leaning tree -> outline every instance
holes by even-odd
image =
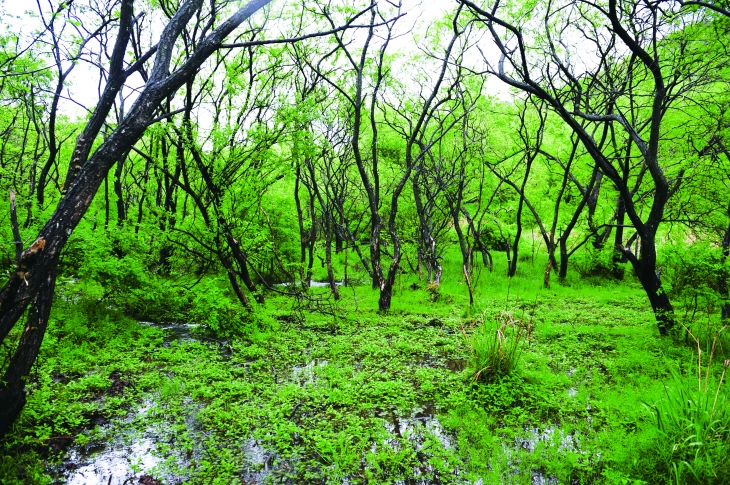
[[[212,55],[221,49],[239,48],[276,43],[289,43],[317,36],[329,35],[350,28],[356,15],[343,25],[324,32],[298,35],[292,38],[273,40],[261,39],[261,26],[254,25],[246,32],[250,40],[236,39],[235,44],[224,44],[224,39],[255,13],[269,4],[272,0],[252,0],[229,13],[230,2],[221,0],[186,0],[171,14],[156,43],[145,51],[140,50],[137,42],[129,52],[130,39],[134,37],[135,25],[141,18],[134,12],[134,0],[120,0],[117,34],[104,74],[106,83],[98,102],[81,134],[77,137],[62,197],[58,205],[29,248],[18,252],[16,268],[0,292],[0,341],[4,341],[28,308],[27,320],[0,384],[0,435],[5,433],[25,404],[25,382],[39,351],[50,315],[59,257],[71,234],[86,212],[110,169],[130,151],[151,125],[176,113],[166,111],[167,101],[183,86],[192,80]],[[144,83],[132,105],[112,128],[107,123],[116,98],[130,76],[140,71]],[[194,16],[204,21],[193,23],[200,28],[189,28]],[[96,140],[103,128],[108,131],[100,143]],[[193,46],[193,49],[181,49],[181,45]],[[153,63],[148,71],[147,62]]]

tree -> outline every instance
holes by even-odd
[[[657,235],[667,202],[680,187],[684,175],[660,150],[665,139],[664,118],[668,111],[689,93],[711,84],[718,59],[705,59],[696,55],[694,40],[702,30],[695,27],[698,19],[693,15],[668,9],[659,4],[619,0],[574,2],[550,2],[531,12],[523,11],[515,21],[509,22],[498,1],[488,10],[468,0],[460,0],[490,32],[499,52],[497,61],[488,62],[490,72],[508,84],[544,101],[577,136],[600,170],[613,184],[620,195],[623,207],[641,242],[639,255],[634,255],[626,245],[617,247],[630,262],[652,305],[660,333],[664,336],[674,325],[673,307],[657,276],[656,251]],[[611,148],[602,150],[602,142],[609,132],[621,133],[620,142],[636,147],[639,164],[624,163]],[[598,57],[595,64],[577,63],[573,39],[578,39]],[[632,194],[631,182],[649,185],[640,192],[653,194],[644,216],[642,208],[647,198]],[[536,40],[530,47],[526,42],[526,31]],[[582,121],[591,122],[593,130],[583,126]],[[598,131],[599,141],[592,134]]]
[[[161,103],[194,76],[206,60],[219,49],[225,39],[233,30],[259,10],[268,4],[271,0],[253,0],[236,11],[224,21],[217,25],[216,10],[209,12],[209,21],[193,52],[177,69],[170,69],[175,45],[188,22],[202,7],[202,0],[187,0],[166,25],[157,44],[153,67],[143,89],[125,117],[81,167],[60,203],[31,246],[22,253],[17,269],[0,292],[0,338],[4,339],[28,306],[30,306],[27,322],[17,348],[5,373],[0,390],[0,433],[4,434],[25,403],[24,382],[39,350],[46,328],[51,308],[59,255],[70,235],[88,208],[96,192],[113,164],[129,150],[155,120]],[[123,0],[120,12],[120,27],[117,38],[123,40],[116,44],[123,60],[133,14],[133,0]],[[99,103],[91,119],[105,119],[111,106]],[[102,99],[109,95],[114,99],[121,85],[111,83],[106,86]],[[92,144],[98,133],[91,124],[87,126],[89,138],[80,139],[80,143]],[[122,61],[111,69],[121,69]],[[140,67],[141,63],[136,60],[132,66]]]
[[[371,12],[367,35],[358,56],[348,40],[341,35],[335,35],[340,51],[344,54],[354,85],[349,89],[334,81],[334,73],[341,75],[339,65],[326,72],[321,64],[312,67],[336,90],[351,109],[353,121],[352,149],[360,180],[367,197],[370,220],[370,262],[372,267],[373,285],[380,290],[379,309],[386,312],[390,307],[394,283],[399,270],[402,257],[402,245],[397,225],[400,198],[417,164],[427,153],[419,144],[427,139],[429,124],[434,120],[436,113],[452,100],[452,88],[441,89],[449,80],[447,75],[452,59],[452,52],[457,40],[467,28],[459,24],[460,8],[455,14],[451,23],[452,35],[439,61],[439,66],[428,87],[422,90],[409,111],[398,111],[402,118],[403,158],[388,198],[381,193],[381,147],[379,122],[382,114],[389,115],[386,91],[391,70],[391,60],[387,55],[388,48],[395,35],[395,23],[402,15],[400,4],[395,5],[392,13],[371,1]],[[387,270],[382,256],[385,248],[383,233],[387,233],[392,244],[392,252]],[[328,8],[323,11],[331,26],[335,25],[333,13]],[[384,220],[382,204],[389,201],[387,220]],[[377,55],[369,58],[370,49],[377,49]]]

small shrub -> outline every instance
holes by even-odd
[[[462,332],[470,351],[470,357],[467,366],[474,382],[489,382],[496,378],[510,374],[517,366],[525,338],[529,336],[529,322],[526,326],[521,319],[516,319],[509,311],[501,311],[493,318],[487,318],[485,313],[479,318],[474,326],[473,330],[469,335],[463,327]]]
[[[573,266],[579,274],[581,278],[586,279],[596,278],[600,281],[606,279],[622,279],[625,269],[623,264],[617,262],[614,257],[614,249],[606,247],[600,249],[590,248],[577,254],[571,259]]]
[[[662,282],[671,300],[678,303],[694,316],[698,309],[711,313],[717,311],[721,296],[718,292],[718,277],[728,270],[723,263],[719,248],[713,247],[708,244],[696,243],[691,245],[681,244],[672,245],[664,250],[662,256]]]
[[[426,291],[429,295],[430,301],[435,302],[439,301],[441,297],[440,289],[439,285],[433,282],[429,283],[426,287]]]
[[[222,280],[210,278],[202,281],[197,286],[188,317],[189,321],[205,326],[215,334],[222,335],[238,326],[241,318],[241,305],[229,297],[229,289]]]

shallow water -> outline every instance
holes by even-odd
[[[167,346],[174,341],[182,343],[185,342],[192,342],[201,340],[200,336],[195,333],[200,330],[201,325],[197,324],[190,324],[171,322],[160,323],[144,321],[139,321],[140,324],[164,330],[165,334],[164,339],[164,345]]]
[[[320,288],[329,287],[330,285],[329,281],[320,281],[310,280],[309,287],[312,288]],[[273,286],[280,287],[297,287],[301,286],[301,282],[296,282],[293,284],[288,282],[286,283],[278,283]],[[337,286],[344,286],[346,282],[342,281],[336,281],[335,284]]]
[[[314,384],[317,376],[317,369],[326,366],[328,362],[327,360],[313,360],[305,364],[295,365],[292,369],[292,380],[296,383],[301,385]]]
[[[154,469],[161,463],[161,459],[153,454],[154,446],[154,437],[151,433],[133,434],[121,432],[114,436],[114,424],[107,424],[101,427],[101,435],[107,437],[107,442],[101,442],[93,441],[85,446],[73,446],[68,452],[62,463],[52,474],[63,482],[72,485],[122,485],[134,480],[137,476]],[[147,401],[127,417],[126,422],[130,423],[135,419],[144,418],[152,405],[151,401]]]
[[[128,445],[117,443],[110,446],[102,446],[97,449],[92,448],[86,451],[72,450],[64,462],[65,466],[78,467],[66,476],[66,483],[70,485],[122,485],[140,475],[134,469],[149,472],[159,465],[161,460],[152,453],[155,444],[150,437],[143,437],[138,441]]]
[[[439,439],[445,449],[454,449],[454,443],[451,435],[446,432],[436,416],[436,409],[431,403],[420,407],[414,408],[410,414],[406,416],[396,414],[393,410],[389,416],[385,418],[384,423],[385,428],[393,435],[392,439],[385,441],[392,446],[399,446],[398,439],[406,439],[413,444],[415,450],[420,451],[424,446],[427,433]]]
[[[155,478],[163,476],[169,484],[181,478],[172,474],[165,474],[162,469],[163,461],[155,452],[155,443],[168,439],[169,432],[164,425],[144,425],[148,414],[157,404],[153,396],[143,402],[121,422],[104,424],[101,428],[101,435],[106,441],[93,441],[87,446],[72,445],[60,465],[49,468],[49,473],[60,483],[71,485],[121,485],[138,483],[138,478],[144,475],[149,475]],[[193,324],[143,322],[139,324],[160,328],[165,331],[164,346],[168,346],[175,342],[184,343],[202,341],[196,332],[201,326]],[[185,420],[188,427],[192,430],[198,428],[197,413],[200,408],[188,399]],[[190,460],[186,457],[179,456],[177,461],[181,469],[185,469]],[[132,430],[135,422],[143,424],[144,432],[140,433]],[[201,452],[197,448],[192,455],[197,458]]]
[[[181,416],[160,416],[156,396],[151,396],[123,420],[104,424],[97,435],[103,437],[86,446],[72,445],[62,463],[49,470],[58,483],[100,485],[123,485],[135,483],[144,475],[170,483],[185,483],[187,470],[205,454],[205,433],[197,416],[202,406],[187,398],[183,418],[190,437],[196,442],[191,452],[175,449],[176,438],[172,430],[179,426]],[[434,405],[426,404],[405,413],[393,410],[377,413],[390,437],[381,442],[373,443],[373,452],[379,445],[393,448],[412,447],[419,457],[420,464],[411,471],[414,478],[399,482],[405,485],[432,484],[441,483],[431,479],[436,471],[427,461],[435,438],[443,447],[453,450],[456,445],[453,438],[439,422]],[[239,475],[244,483],[263,483],[271,480],[292,483],[286,476],[300,465],[279,455],[276,450],[268,449],[254,438],[242,440],[241,451],[244,463]],[[198,342],[229,349],[228,343],[204,338],[198,332],[199,326],[190,324],[139,322],[144,325],[154,326],[165,331],[164,346],[175,343]],[[323,369],[329,362],[323,359],[313,359],[291,367],[281,373],[284,380],[303,387],[317,385]],[[460,360],[452,364],[439,363],[455,370],[462,366]],[[148,417],[151,413],[157,413],[152,420]],[[156,448],[158,443],[164,444],[161,449]],[[347,483],[347,477],[343,477],[343,483]]]

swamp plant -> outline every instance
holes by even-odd
[[[523,323],[522,319],[515,318],[509,311],[503,310],[492,318],[487,317],[486,311],[478,318],[471,333],[467,333],[466,329],[462,327],[462,332],[471,356],[467,366],[471,374],[472,382],[489,382],[495,378],[508,375],[517,367],[525,339],[529,336],[531,329],[531,322]]]
[[[671,376],[671,383],[665,386],[665,397],[655,404],[644,404],[654,419],[661,438],[656,444],[656,451],[667,476],[671,477],[671,482],[677,484],[719,484],[730,483],[730,464],[727,459],[730,454],[730,401],[723,385],[730,360],[725,360],[719,380],[712,378],[712,363],[718,338],[726,326],[716,332],[710,349],[708,362],[703,365],[702,351],[699,339],[686,329],[688,333],[697,345],[697,361],[696,378],[688,381],[675,368],[670,368]]]

